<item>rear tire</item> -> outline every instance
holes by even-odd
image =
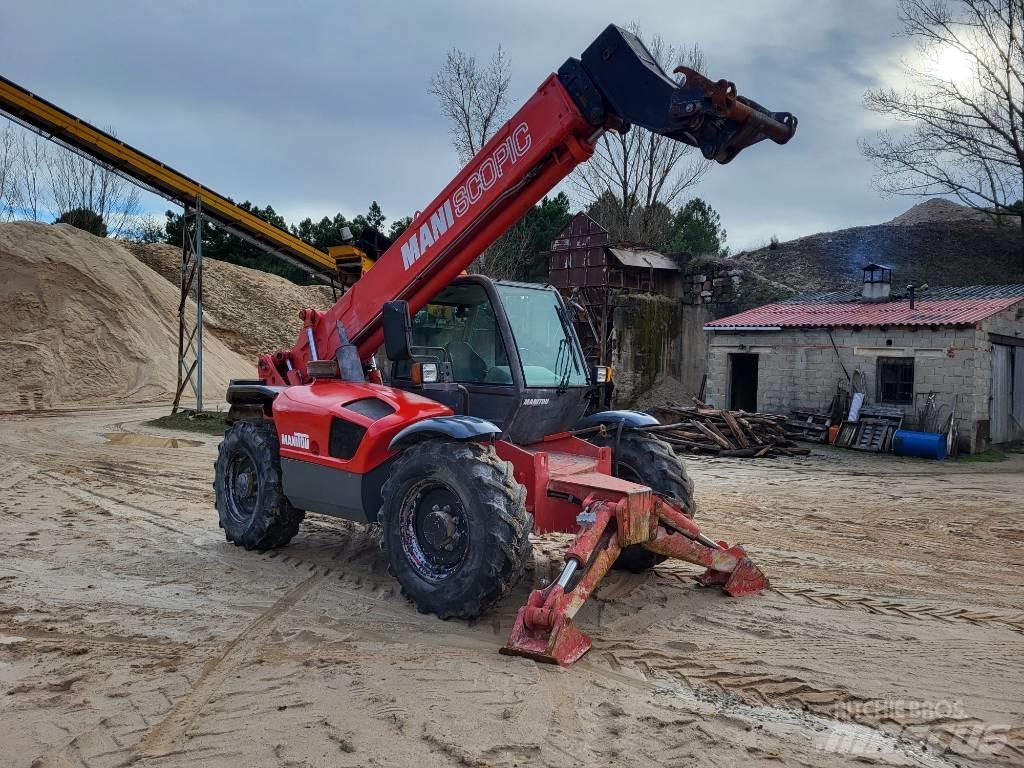
[[[291,505],[282,490],[278,435],[273,423],[269,421],[239,421],[230,426],[219,446],[214,485],[217,511],[227,540],[248,550],[277,548],[288,543],[297,532],[306,512]]]
[[[382,505],[378,518],[383,530],[381,542],[404,595],[414,602],[420,612],[437,614],[441,619],[477,617],[488,610],[519,581],[532,549],[528,537],[533,521],[525,507],[525,488],[514,480],[511,465],[498,458],[492,446],[441,439],[431,439],[409,446],[396,460],[382,490]]]
[[[650,487],[654,491],[673,500],[682,507],[688,517],[693,518],[696,510],[693,500],[693,484],[686,471],[683,463],[675,453],[670,445],[648,434],[630,431],[624,429],[618,441],[618,451],[613,457],[613,468],[617,469],[615,476]],[[638,544],[626,547],[614,563],[613,568],[638,573],[651,569],[666,558]],[[616,434],[610,433],[590,440],[593,444],[610,447],[616,452]]]

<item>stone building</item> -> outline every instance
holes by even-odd
[[[706,398],[718,406],[785,413],[794,409],[826,411],[840,381],[849,389],[850,378],[862,383],[867,402],[901,406],[911,428],[926,398],[934,392],[936,404],[955,415],[963,451],[977,452],[992,444],[1024,440],[1024,285],[996,285],[922,289],[898,296],[891,292],[891,270],[874,263],[866,267],[862,291],[805,294],[706,323],[704,329],[709,333]]]

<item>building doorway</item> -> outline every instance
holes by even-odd
[[[1024,346],[1010,345],[996,343],[992,344],[992,378],[990,404],[990,435],[992,442],[996,444],[1013,442],[1024,438]]]
[[[757,412],[758,370],[758,355],[747,353],[731,353],[729,357],[729,368],[730,372],[729,387],[729,408],[733,410],[743,410],[749,412]]]

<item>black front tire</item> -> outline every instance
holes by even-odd
[[[673,500],[680,505],[688,517],[694,517],[696,509],[693,499],[693,484],[686,471],[683,463],[668,444],[647,433],[635,432],[624,429],[619,437],[616,451],[616,435],[614,431],[590,440],[593,444],[612,447],[613,453],[613,465],[617,477],[648,486],[654,491]],[[651,569],[666,558],[637,544],[625,548],[614,563],[613,568],[638,573]]]
[[[492,446],[434,438],[410,446],[396,460],[382,490],[382,505],[378,518],[383,529],[382,546],[388,556],[390,567],[405,594],[423,613],[433,612],[441,618],[473,618],[486,612],[519,581],[532,549],[528,537],[533,521],[525,507],[525,490],[514,478],[511,465],[497,457]]]
[[[291,505],[282,490],[278,435],[271,421],[241,421],[233,424],[227,431],[219,447],[215,468],[214,486],[218,515],[227,540],[248,550],[265,550],[285,546],[297,532],[306,512]]]

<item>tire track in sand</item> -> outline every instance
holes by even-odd
[[[836,721],[856,723],[917,741],[927,741],[953,753],[965,756],[975,756],[979,738],[987,734],[995,740],[991,746],[991,754],[997,763],[1019,760],[1024,754],[1024,728],[997,728],[994,732],[990,723],[970,715],[927,717],[910,710],[903,714],[888,707],[886,701],[864,696],[846,688],[819,684],[792,674],[766,672],[751,672],[720,667],[709,661],[670,652],[663,647],[620,642],[610,643],[585,663],[590,670],[619,681],[639,680],[642,684],[657,685],[659,680],[674,680],[695,691],[705,688],[736,696],[747,705],[772,707],[798,712],[802,710]]]
[[[308,537],[287,548],[272,550],[258,550],[248,554],[268,564],[275,563],[306,571],[311,576],[328,576],[355,590],[365,589],[378,599],[393,599],[400,594],[395,580],[387,572],[387,561],[377,543],[379,537],[366,525],[316,516],[305,519],[299,535]],[[152,525],[177,534],[188,540],[204,530],[193,523],[181,522],[168,515],[84,486],[71,484],[69,478],[51,471],[39,473],[50,486],[81,502],[91,502],[112,513],[124,513],[120,519]],[[310,541],[310,534],[318,538]]]
[[[0,632],[7,634],[12,642],[23,642],[40,646],[44,651],[48,649],[61,649],[72,655],[78,655],[89,651],[131,654],[136,657],[158,656],[175,657],[183,657],[193,653],[197,647],[193,645],[136,637],[100,636],[76,633],[67,633],[18,624],[0,622]]]
[[[136,754],[141,757],[155,757],[167,754],[175,750],[176,744],[224,682],[243,662],[253,649],[266,642],[277,623],[287,611],[299,602],[327,577],[322,574],[314,574],[298,584],[250,624],[226,646],[221,654],[208,662],[189,692],[174,705],[164,718],[145,734],[136,749]]]
[[[947,608],[931,605],[914,605],[881,598],[852,595],[809,588],[788,589],[775,587],[772,591],[791,601],[798,601],[826,608],[855,609],[874,614],[910,619],[969,623],[975,625],[991,625],[1003,627],[1024,635],[1024,613],[1008,613],[972,610],[961,608]]]
[[[882,597],[850,594],[807,587],[793,588],[773,586],[768,594],[776,594],[791,602],[799,602],[829,609],[857,610],[877,615],[921,621],[935,621],[947,623],[966,623],[976,626],[996,626],[1024,635],[1024,613],[987,610],[974,610],[925,604],[912,604]],[[654,578],[662,585],[677,588],[693,588],[697,573],[675,568],[671,565],[661,566],[653,572]]]

